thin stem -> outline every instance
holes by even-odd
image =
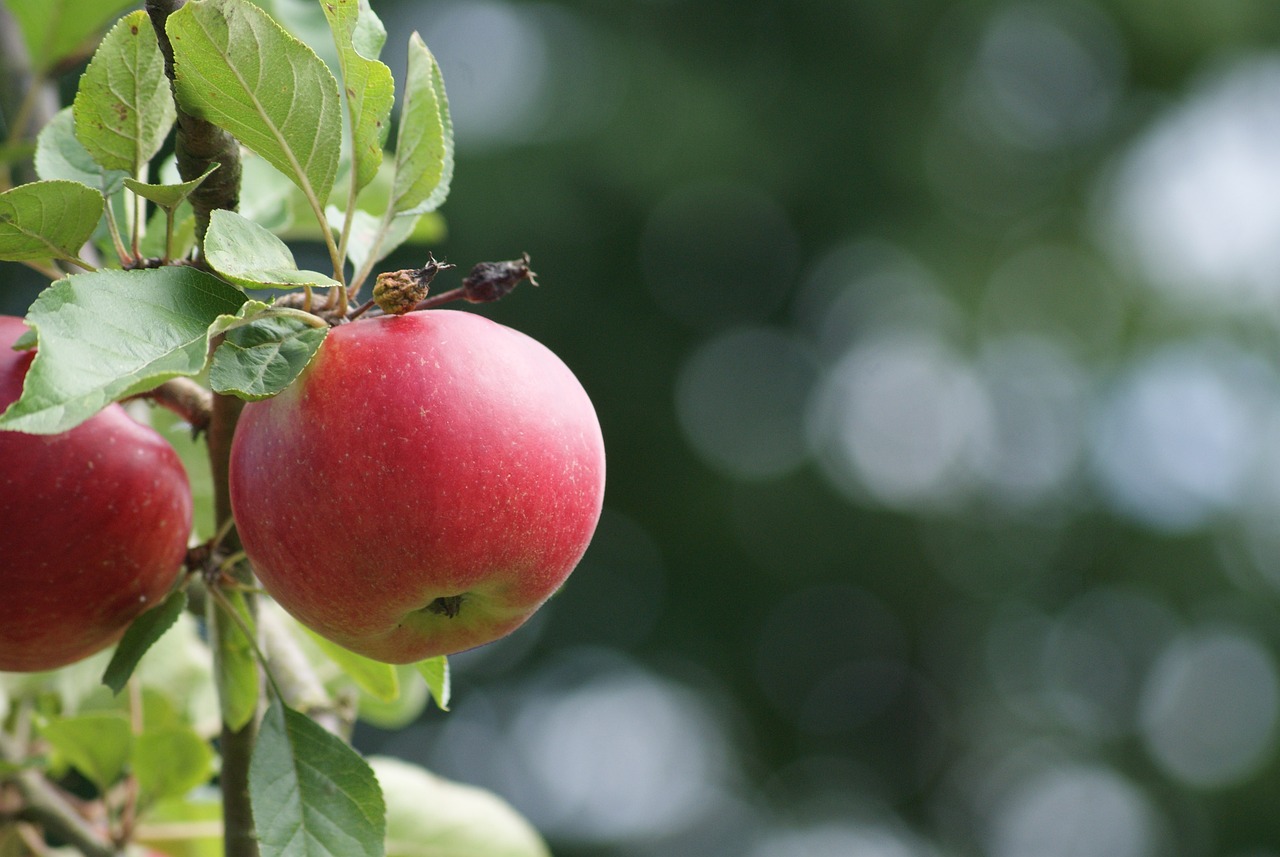
[[[125,246],[116,221],[112,199],[107,198],[105,212],[108,230],[121,264],[126,266],[132,262],[135,257],[131,255]]]
[[[218,586],[212,586],[208,590],[215,603],[231,621],[235,624],[248,640],[255,655],[270,686],[277,696],[283,699],[280,688],[268,664],[268,660],[258,642],[256,633],[233,606]]]
[[[392,209],[389,205],[374,235],[373,241],[363,264],[353,275],[349,285],[349,298],[353,300],[357,297],[362,287],[378,260],[382,245],[394,216]]]
[[[166,265],[172,260],[172,250],[176,212],[176,207],[165,208],[166,220],[166,229],[164,247],[162,258],[162,263]]]
[[[356,187],[357,179],[357,171],[353,162],[350,174],[350,181],[347,201],[343,224],[338,243],[338,252],[344,268],[350,235],[354,222],[358,192]],[[351,125],[353,120],[349,118],[347,125]]]
[[[225,828],[224,853],[227,857],[258,857],[259,851],[255,833],[248,784],[248,773],[257,731],[257,717],[252,717],[240,730],[233,730],[224,720],[220,737],[222,760],[220,780]],[[231,443],[244,402],[232,396],[213,394],[210,425],[206,437],[214,491],[215,527],[223,536],[220,543],[233,553],[242,548],[232,524],[233,518],[230,502],[229,481]],[[247,566],[241,565],[233,576],[244,583],[252,583],[252,575]],[[246,597],[250,611],[254,607],[252,599]],[[206,587],[207,592],[214,593],[217,587]]]
[[[426,298],[414,306],[412,311],[420,311],[434,308],[449,302],[466,298],[466,291],[465,287],[458,287]]]

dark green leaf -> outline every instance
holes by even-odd
[[[273,700],[261,724],[249,770],[250,796],[262,857],[295,857],[380,857],[384,854],[385,806],[380,788],[371,768],[351,747],[304,716]]]
[[[187,605],[186,591],[179,590],[170,594],[163,602],[140,615],[130,626],[118,645],[103,675],[103,683],[112,689],[113,693],[120,693],[143,655],[174,623]]]
[[[294,286],[304,284],[327,286],[338,285],[337,281],[319,272],[299,270],[292,253],[285,243],[265,228],[232,211],[216,210],[211,213],[210,222],[205,239],[205,256],[211,267],[228,280],[250,288],[270,288]]]
[[[424,678],[430,691],[438,706],[443,710],[448,710],[451,696],[451,681],[449,664],[446,656],[441,655],[418,662],[415,666]]]
[[[169,378],[195,375],[204,367],[210,338],[236,321],[236,314],[245,303],[243,292],[215,277],[186,266],[134,271],[102,271],[63,278],[44,290],[31,307],[25,321],[38,332],[39,349],[26,378],[23,393],[0,417],[0,428],[41,434],[62,432],[76,425],[114,401],[153,388]]]
[[[394,82],[390,69],[376,59],[387,34],[366,0],[329,0],[321,4],[332,31],[342,74],[352,135],[352,156],[355,174],[354,181],[357,192],[371,181],[382,161],[383,151],[389,128],[389,119],[394,99]]]
[[[339,90],[332,73],[310,48],[286,32],[258,6],[232,0],[208,0],[187,4],[169,18],[166,28],[174,47],[176,62],[176,91],[180,103],[188,111],[224,128],[296,183],[321,211],[334,183],[340,153],[342,119]]]
[[[397,214],[420,214],[435,210],[447,197],[452,176],[454,156],[452,125],[442,76],[437,62],[416,32],[410,38],[405,91],[396,148],[396,169],[391,198],[392,210]]]
[[[216,392],[233,395],[252,401],[274,396],[290,384],[309,363],[323,342],[328,332],[327,325],[316,327],[294,316],[270,316],[230,330],[214,354],[209,369],[209,383]]]
[[[127,173],[119,170],[106,170],[95,162],[76,136],[73,108],[67,107],[57,113],[51,121],[40,133],[37,139],[37,148],[34,162],[37,173],[41,179],[50,180],[60,179],[79,182],[97,190],[108,197],[118,192]]]
[[[128,720],[123,713],[98,711],[53,720],[43,726],[41,733],[57,753],[103,792],[119,779],[129,758],[132,746],[132,736]]]
[[[139,10],[124,17],[107,33],[81,78],[74,104],[75,129],[77,137],[98,164],[140,175],[146,163],[160,149],[175,119],[175,110],[163,58],[146,12]]]
[[[0,194],[0,260],[16,261],[55,258],[76,258],[80,249],[92,234],[102,214],[104,202],[101,193],[74,181],[53,180],[35,182],[19,186]]]
[[[208,781],[212,773],[214,754],[209,745],[190,727],[180,725],[145,730],[136,740],[131,762],[143,798],[149,801],[169,797],[180,797]]]

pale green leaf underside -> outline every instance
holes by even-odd
[[[394,100],[394,82],[390,69],[376,58],[386,34],[369,5],[357,0],[330,0],[321,4],[333,34],[347,97],[347,109],[352,130],[352,155],[355,172],[355,187],[357,191],[372,180],[383,158],[383,148],[389,131],[389,119]]]
[[[102,195],[88,186],[72,181],[53,180],[35,182],[19,186],[0,194],[0,260],[16,261],[55,258],[74,258],[93,232],[102,214],[104,203]]]
[[[58,112],[38,135],[35,162],[37,174],[41,179],[75,181],[100,191],[105,196],[110,196],[120,190],[123,180],[129,173],[119,170],[107,170],[95,162],[76,136],[73,108],[67,107]]]
[[[446,656],[441,655],[418,662],[415,666],[425,680],[433,698],[442,710],[448,710],[451,696],[451,681],[449,664]]]
[[[420,214],[435,210],[447,196],[452,176],[454,155],[452,127],[443,80],[438,64],[416,31],[410,38],[404,99],[396,148],[396,169],[391,198],[392,210],[397,214]]]
[[[41,434],[67,431],[114,401],[151,389],[169,378],[198,374],[205,364],[210,337],[230,325],[244,302],[243,292],[211,275],[185,266],[136,271],[107,270],[65,277],[44,290],[32,305],[25,321],[38,332],[39,348],[26,377],[22,396],[0,417],[0,428]]]
[[[134,193],[164,209],[172,210],[178,206],[218,168],[219,164],[215,163],[202,175],[189,181],[175,184],[152,184],[140,182],[128,177],[124,182],[125,186]]]
[[[169,18],[166,28],[175,49],[175,84],[178,100],[187,111],[219,125],[290,178],[322,209],[335,180],[340,155],[342,118],[339,91],[332,73],[311,49],[284,30],[259,7],[231,0],[205,0],[186,4]]]
[[[310,362],[326,337],[329,328],[312,326],[296,318],[277,316],[260,319],[229,331],[224,341],[213,354],[209,370],[210,385],[218,393],[233,395],[251,401],[264,399],[277,394],[291,384]]]
[[[351,747],[307,718],[273,700],[263,719],[252,756],[249,773],[250,800],[262,857],[380,857],[384,854],[385,806],[380,788],[371,768]]]
[[[393,702],[400,694],[399,676],[394,666],[367,658],[344,648],[301,626],[317,647],[336,664],[351,678],[360,689],[384,702]]]
[[[106,168],[137,172],[160,149],[176,117],[170,86],[164,70],[164,62],[146,11],[135,11],[121,19],[106,35],[80,81],[73,107],[77,137],[96,162]]]
[[[338,285],[337,281],[319,272],[299,270],[292,253],[285,243],[264,227],[234,212],[223,210],[216,210],[211,213],[210,223],[206,234],[204,253],[211,267],[228,280],[250,288],[286,287],[304,284],[327,286]]]
[[[22,32],[35,71],[46,71],[81,47],[87,38],[105,26],[123,10],[133,5],[137,0],[8,0],[8,5]]]

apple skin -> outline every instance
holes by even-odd
[[[606,459],[600,427],[592,404],[572,372],[547,348],[527,336],[476,314],[436,310],[357,320],[334,329],[296,383],[274,398],[245,405],[234,439],[230,467],[231,502],[242,544],[265,590],[305,626],[352,651],[387,663],[407,663],[477,647],[514,631],[562,585],[585,551],[601,513]]]
[[[114,643],[137,615],[158,603],[173,585],[185,557],[192,520],[192,501],[187,475],[175,451],[158,433],[132,420],[119,405],[112,405],[73,429],[51,436],[0,430],[0,671],[32,672],[54,669],[80,660]],[[0,412],[19,397],[34,351],[16,352],[10,347],[27,328],[21,319],[0,315]]]

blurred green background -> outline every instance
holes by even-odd
[[[541,283],[480,311],[543,340],[576,371],[598,407],[610,457],[606,510],[592,548],[564,591],[513,638],[454,659],[455,705],[400,731],[359,730],[362,750],[397,754],[502,794],[537,824],[562,857],[1278,857],[1280,774],[1275,752],[1280,705],[1280,373],[1280,6],[1259,0],[712,2],[680,0],[373,2],[391,34],[385,58],[401,80],[408,33],[419,29],[444,68],[459,143],[445,238],[433,253],[460,266],[530,253]],[[9,265],[2,308],[19,314],[41,284]],[[397,253],[386,267],[421,264],[421,248]]]

